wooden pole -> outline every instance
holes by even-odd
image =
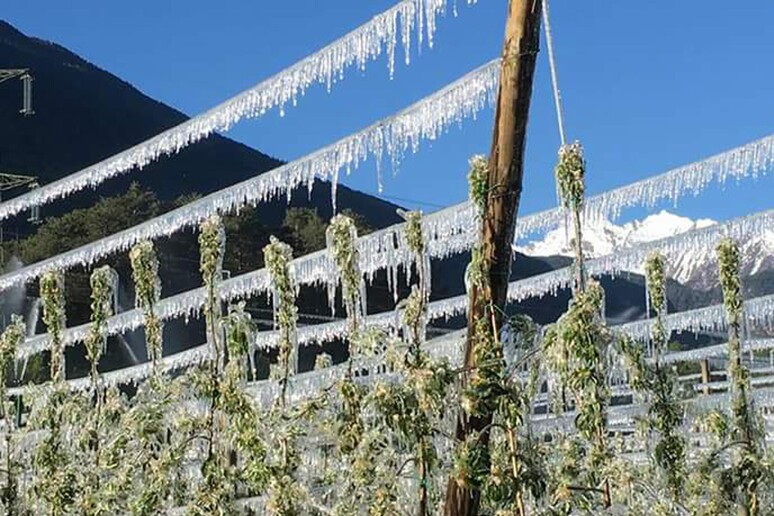
[[[489,160],[488,175],[489,194],[482,222],[482,250],[489,267],[489,289],[472,288],[469,295],[468,335],[465,353],[465,360],[468,371],[476,367],[471,341],[476,321],[483,319],[489,321],[491,331],[498,333],[501,326],[511,268],[513,238],[522,187],[523,167],[527,125],[536,59],[540,41],[541,0],[510,0],[507,19],[492,144]],[[444,514],[448,516],[471,516],[477,514],[480,498],[479,490],[459,485],[451,478],[447,486]],[[488,447],[491,415],[469,418],[460,410],[455,438],[461,441],[472,431],[480,432],[480,442]]]
[[[700,362],[701,368],[701,377],[703,385],[702,391],[704,395],[710,395],[709,385],[711,378],[709,362],[706,358]]]

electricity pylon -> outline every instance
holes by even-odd
[[[0,69],[0,84],[14,78],[19,77],[22,82],[22,106],[20,113],[26,116],[34,115],[34,111],[32,105],[32,81],[33,79],[28,69]]]
[[[18,77],[22,82],[22,106],[20,113],[26,116],[34,115],[34,111],[32,107],[32,77],[28,69],[0,69],[0,84],[7,81]],[[23,187],[34,188],[39,186],[38,181],[36,176],[32,176],[9,173],[0,171],[0,202],[2,202],[4,192]],[[0,267],[5,266],[5,259],[3,246],[4,240],[4,233],[2,223],[0,223]],[[39,208],[36,206],[31,209],[29,221],[35,223],[39,222]]]

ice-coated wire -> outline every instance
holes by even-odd
[[[697,332],[708,331],[717,332],[726,330],[725,307],[721,304],[702,308],[669,314],[663,321],[667,332]],[[348,329],[345,319],[332,322],[307,326],[299,328],[297,337],[299,345],[319,344],[347,337]],[[774,295],[768,295],[744,301],[744,316],[747,324],[751,326],[763,326],[774,330]],[[463,295],[433,302],[428,305],[428,319],[433,320],[464,313],[467,308],[467,295]],[[194,348],[163,358],[168,369],[179,369],[191,364],[209,360],[202,349]],[[652,330],[652,318],[611,327],[615,332],[643,342],[648,339]],[[399,321],[394,311],[390,311],[367,316],[366,325],[391,330],[399,330]],[[24,360],[33,354],[47,349],[47,335],[40,335],[26,342],[17,352],[16,360]],[[132,383],[137,375],[147,374],[145,363],[128,368],[111,372],[116,383]],[[262,349],[276,348],[278,336],[277,331],[264,331],[255,333],[255,347]],[[764,342],[752,341],[750,349],[768,345]],[[66,331],[64,345],[72,345],[75,341],[68,340]],[[135,320],[138,327],[143,321],[139,314]],[[78,380],[87,386],[87,378]]]
[[[408,65],[411,52],[412,35],[416,33],[420,46],[426,29],[428,46],[432,48],[437,16],[444,14],[448,0],[402,0],[392,7],[330,44],[289,67],[205,112],[128,149],[66,177],[0,204],[0,221],[34,206],[38,206],[87,188],[93,188],[108,179],[145,166],[165,155],[174,154],[217,131],[227,131],[241,119],[259,117],[276,106],[282,111],[289,101],[294,105],[312,84],[325,84],[329,91],[333,84],[343,79],[345,69],[355,66],[362,71],[368,62],[386,53],[391,77],[393,73],[397,41],[400,37]],[[468,0],[468,4],[474,4],[476,0]]]
[[[766,173],[774,168],[774,134],[709,158],[627,185],[588,198],[586,202],[586,217],[617,219],[623,208],[637,205],[652,206],[660,199],[670,199],[675,202],[686,193],[697,194],[713,182],[723,182],[729,177],[740,179]],[[25,283],[52,269],[68,268],[77,265],[85,266],[112,252],[126,249],[139,240],[168,235],[184,227],[193,225],[216,212],[223,213],[260,200],[261,196],[251,189],[264,183],[260,176],[201,199],[164,215],[95,242],[0,276],[0,291]],[[475,218],[468,202],[447,208],[455,217],[448,223],[454,238],[440,238],[430,244],[430,251],[442,257],[470,249],[475,240]],[[564,222],[564,211],[554,208],[518,218],[515,234],[515,241],[534,233],[556,227]],[[389,264],[389,255],[383,255],[379,258]],[[281,169],[288,167],[299,162],[292,162]],[[437,227],[441,228],[445,225],[439,222]],[[279,169],[266,174],[276,173]]]
[[[648,254],[656,250],[668,257],[678,255],[688,249],[713,248],[720,239],[726,237],[744,239],[768,229],[774,224],[774,209],[638,245],[587,261],[587,270],[593,275],[613,274],[639,268]],[[402,264],[411,263],[411,252],[405,247],[404,224],[397,224],[358,239],[361,270],[371,279],[377,270],[387,267],[395,271]],[[454,220],[467,217],[471,208],[467,205],[460,205],[439,211],[424,218],[422,224],[429,243],[428,249],[432,257],[445,257],[457,243],[472,243],[476,237]],[[571,269],[567,267],[509,283],[508,301],[515,302],[558,292],[559,289],[568,287],[571,281]],[[303,285],[327,285],[336,275],[336,267],[324,250],[295,259],[291,263],[297,283]],[[219,294],[222,300],[227,302],[270,291],[270,279],[265,268],[225,280],[219,287]],[[162,320],[183,316],[187,318],[197,315],[205,300],[204,290],[199,288],[160,300],[156,310]],[[433,319],[446,319],[464,313],[467,307],[467,297],[462,295],[433,302],[429,308]],[[141,311],[135,309],[118,314],[107,321],[107,335],[114,335],[138,328],[144,321]],[[17,357],[22,359],[48,349],[48,336],[44,334],[27,339],[18,350]],[[345,335],[346,324],[338,323],[310,327],[320,342],[326,342]],[[63,343],[68,346],[81,341],[88,335],[89,324],[66,329],[63,335]],[[641,330],[643,337],[650,336],[650,327],[644,324]],[[272,343],[274,337],[263,331],[260,338]]]
[[[336,181],[338,170],[350,171],[371,156],[380,161],[385,152],[394,160],[407,151],[417,152],[422,140],[436,140],[449,128],[476,114],[486,106],[493,102],[499,78],[499,59],[494,59],[426,98],[393,115],[304,157],[232,186],[213,193],[174,210],[94,242],[0,276],[0,291],[25,283],[50,270],[61,270],[76,266],[86,266],[107,255],[127,249],[139,241],[170,235],[182,229],[199,223],[214,214],[226,214],[246,205],[256,205],[283,194],[287,195],[301,184],[306,184],[310,191],[316,179]]]
[[[699,161],[694,162],[587,198],[584,202],[584,214],[585,220],[617,219],[625,208],[640,206],[651,208],[661,201],[668,200],[676,205],[678,199],[689,194],[698,195],[711,184],[723,184],[730,178],[740,180],[747,178],[754,178],[771,173],[774,169],[774,134],[762,138]],[[559,208],[552,208],[535,214],[529,225],[517,227],[516,240],[537,232],[560,226],[564,222],[565,212]]]

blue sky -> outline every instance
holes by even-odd
[[[767,0],[729,3],[718,0],[586,1],[554,0],[550,7],[569,138],[584,142],[589,165],[588,188],[591,194],[621,185],[774,133],[771,54],[774,49],[774,2]],[[26,33],[57,42],[133,84],[146,93],[193,116],[291,64],[392,5],[392,0],[297,0],[286,2],[136,0],[132,2],[106,2],[102,0],[7,0],[1,15]],[[407,68],[401,61],[391,82],[384,58],[370,64],[365,73],[349,69],[347,78],[329,94],[317,86],[281,119],[276,113],[240,124],[228,135],[284,160],[299,157],[412,103],[500,53],[507,0],[481,0],[473,8],[458,0],[459,17],[448,15],[439,21],[434,50],[423,49]],[[488,151],[493,115],[488,112],[405,159],[396,176],[386,179],[384,195],[405,205],[431,210],[465,199],[467,157]],[[552,171],[559,142],[551,95],[545,44],[538,65],[529,129],[527,164],[521,214],[555,205]],[[677,211],[690,216],[723,219],[771,207],[773,179],[767,178],[729,186],[681,202]],[[375,164],[367,163],[342,182],[366,192],[376,193]]]

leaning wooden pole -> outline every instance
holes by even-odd
[[[466,370],[470,371],[476,367],[472,339],[476,321],[486,320],[492,332],[500,332],[511,268],[513,239],[522,186],[526,133],[536,59],[538,51],[542,0],[510,0],[507,20],[492,144],[487,175],[489,190],[482,220],[482,253],[488,267],[489,285],[487,289],[471,288],[469,295],[468,332],[465,354]],[[481,492],[472,487],[459,485],[454,479],[450,479],[447,488],[444,513],[448,516],[469,516],[477,514]],[[458,440],[463,440],[472,432],[480,432],[480,443],[488,447],[491,414],[478,417],[468,417],[460,410],[456,434]]]

